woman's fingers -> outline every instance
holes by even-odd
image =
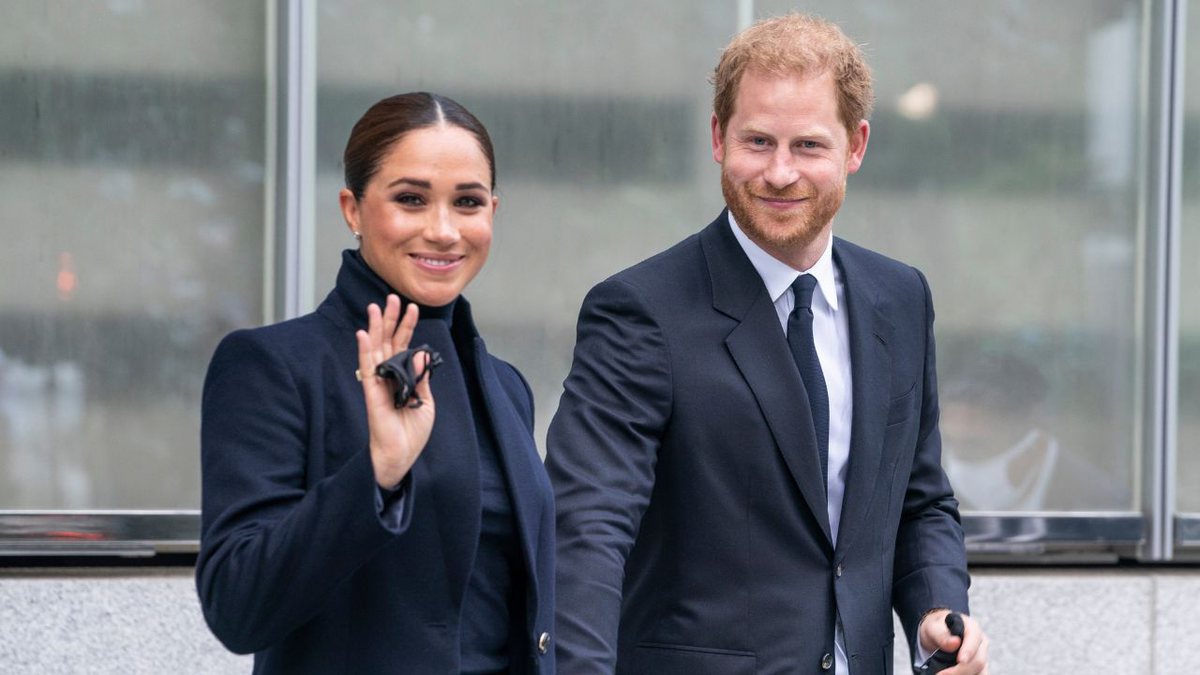
[[[368,323],[367,332],[374,358],[379,359],[379,349],[383,339],[382,314],[378,305],[371,303],[367,308]]]
[[[399,297],[394,294],[389,294],[383,309],[373,303],[367,306],[367,328],[356,332],[359,361],[358,373],[369,403],[382,391],[388,390],[387,384],[374,376],[378,366],[402,351],[408,349],[419,317],[419,307],[413,302],[402,309]],[[423,400],[429,400],[431,396],[428,380],[429,358],[424,354],[418,354],[413,364],[414,373],[422,374],[417,378],[416,393]]]
[[[392,344],[393,354],[409,348],[413,332],[419,317],[419,310],[416,303],[410,303],[405,309],[398,326],[392,336]]]
[[[428,440],[434,417],[434,409],[429,379],[430,357],[424,352],[414,355],[413,370],[417,374],[416,393],[424,405],[415,408],[395,407],[394,394],[386,379],[375,375],[376,367],[408,347],[418,319],[419,310],[415,304],[402,309],[398,295],[389,295],[383,309],[374,303],[367,307],[367,328],[356,332],[359,372],[366,402],[371,458],[378,484],[389,487],[397,484],[407,472]]]
[[[355,335],[358,349],[358,364],[357,377],[363,383],[364,394],[370,403],[373,380],[375,376],[375,367],[377,363],[375,356],[375,347],[372,343],[369,332],[365,330],[358,330]]]
[[[414,370],[418,375],[415,389],[417,397],[427,405],[432,405],[433,401],[430,383],[431,378],[430,367],[430,353],[423,351],[416,355],[414,362]]]
[[[384,336],[384,326],[386,320],[378,305],[372,303],[367,306],[367,329],[356,331],[356,338],[358,349],[358,379],[363,382],[364,392],[369,403],[374,399],[379,387],[382,383],[377,381],[375,374],[377,366],[385,361],[389,356],[384,354],[387,343]]]
[[[388,294],[385,306],[382,317],[382,339],[380,347],[384,361],[395,353],[394,347],[394,335],[400,321],[400,302],[398,296],[394,294]]]

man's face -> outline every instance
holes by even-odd
[[[722,190],[727,204],[744,232],[770,255],[800,270],[807,269],[823,251],[828,240],[831,220],[843,202],[847,175],[856,172],[861,165],[869,134],[868,122],[861,121],[853,134],[849,134],[838,116],[835,82],[831,74],[776,76],[751,69],[744,74],[739,85],[733,113],[723,130],[714,115],[712,122],[713,157],[722,167]]]

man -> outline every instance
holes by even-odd
[[[573,367],[549,435],[547,462],[558,506],[558,663],[562,673],[836,673],[870,675],[892,671],[892,607],[898,612],[918,657],[961,646],[943,620],[950,610],[966,614],[968,578],[957,504],[941,467],[931,299],[920,272],[831,236],[831,221],[842,203],[847,176],[860,167],[869,137],[870,73],[859,50],[833,24],[796,14],[755,25],[732,40],[716,69],[712,142],[728,210],[697,235],[591,289],[581,309]],[[979,626],[968,617],[957,665],[946,674],[986,673],[986,644]]]

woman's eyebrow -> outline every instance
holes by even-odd
[[[417,187],[428,189],[432,187],[430,182],[428,181],[413,178],[401,177],[391,182],[386,186],[389,188],[398,184],[405,183],[413,185]]]

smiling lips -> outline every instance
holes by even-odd
[[[758,196],[757,199],[767,206],[776,209],[787,209],[801,204],[807,201],[808,197],[797,197],[791,198]]]
[[[428,271],[438,273],[443,273],[451,271],[459,267],[466,257],[465,255],[441,255],[435,256],[424,254],[409,254],[409,257],[421,268]]]

